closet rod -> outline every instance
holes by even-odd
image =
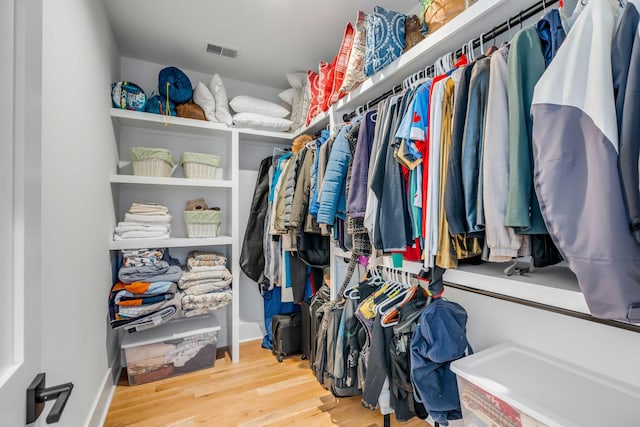
[[[633,332],[640,333],[640,325],[605,319],[598,318],[588,314],[537,302],[527,300],[489,291],[482,290],[455,283],[445,281],[444,286],[472,293],[522,305],[554,313],[568,316],[584,320]]]
[[[516,26],[544,11],[549,7],[559,2],[559,0],[541,0],[528,8],[520,11],[520,13],[510,18],[501,24],[495,26],[489,31],[485,33],[473,40],[472,45],[474,49],[479,47],[488,41],[494,39],[498,36],[512,29]],[[366,106],[365,111],[369,109],[370,106],[375,105],[381,101],[394,94],[399,92],[402,88],[402,84],[398,84],[388,91],[368,102],[363,106]],[[357,110],[343,115],[343,121],[348,122],[358,114]],[[454,57],[459,58],[462,54],[462,47],[454,52]],[[436,69],[433,64],[427,68],[432,72]]]

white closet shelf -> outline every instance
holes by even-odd
[[[327,112],[322,112],[312,120],[312,122],[307,126],[295,131],[293,137],[294,139],[298,136],[305,134],[315,135],[316,132],[324,128],[329,124],[330,110],[326,111]]]
[[[144,248],[196,247],[211,246],[217,246],[230,245],[234,242],[231,236],[217,236],[219,237],[207,238],[197,238],[175,237],[168,239],[136,239],[112,241],[109,244],[109,249],[113,250],[129,249]]]
[[[454,18],[441,28],[431,34],[384,69],[373,75],[331,107],[333,112],[346,113],[390,90],[408,76],[432,64],[439,58],[448,53],[460,49],[462,45],[484,33],[490,31],[491,26],[499,24],[523,10],[531,6],[533,0],[479,0]],[[519,29],[514,27],[513,34]]]
[[[158,177],[140,176],[116,174],[112,174],[109,181],[113,184],[140,185],[155,185],[165,187],[207,188],[232,188],[232,181],[228,180],[217,180],[193,179],[174,177]]]
[[[480,265],[464,265],[456,269],[445,270],[444,278],[445,282],[461,285],[482,291],[487,291],[506,296],[512,297],[587,314],[590,313],[584,297],[579,288],[576,277],[567,267],[562,264],[539,269],[522,276],[506,276],[503,270],[507,264],[485,263]],[[412,262],[404,260],[402,267],[394,268],[391,256],[383,256],[378,258],[378,265],[396,270],[417,274],[422,270],[423,266],[421,262]],[[349,259],[352,253],[343,251],[336,247],[333,252],[334,256]]]
[[[230,137],[235,131],[244,138],[249,136],[249,139],[264,140],[265,138],[289,141],[294,137],[294,133],[266,131],[246,128],[229,127],[221,123],[172,116],[167,119],[166,116],[157,114],[112,108],[111,113],[112,120],[122,127],[133,127],[154,130],[160,130],[180,132],[196,135],[203,135],[210,136],[214,135]]]

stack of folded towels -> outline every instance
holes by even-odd
[[[134,202],[126,213],[123,221],[118,223],[114,235],[114,240],[135,239],[166,239],[170,238],[172,216],[168,212],[168,208],[162,205],[153,203],[140,203]]]
[[[183,274],[178,283],[180,291],[184,317],[190,317],[204,314],[228,305],[232,300],[232,293],[231,289],[232,275],[226,267],[226,258],[221,254],[192,251],[188,256]]]
[[[179,313],[181,304],[180,295],[177,291],[177,283],[183,274],[178,260],[171,258],[167,249],[132,249],[121,251],[122,257],[122,266],[119,270],[118,275],[119,281],[113,286],[110,297],[110,316],[112,328],[120,328],[140,330],[150,327],[156,326],[169,320]]]

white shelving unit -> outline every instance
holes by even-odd
[[[241,240],[239,220],[239,172],[241,149],[241,141],[251,144],[289,144],[294,137],[292,133],[265,132],[242,128],[228,127],[222,124],[176,117],[167,118],[161,115],[116,109],[111,109],[111,115],[117,137],[119,160],[128,161],[128,149],[133,146],[160,147],[170,149],[179,163],[181,153],[187,151],[215,154],[221,157],[221,178],[214,180],[188,179],[181,176],[182,171],[179,166],[172,177],[147,177],[128,174],[126,168],[119,169],[120,161],[116,161],[109,179],[112,187],[116,220],[120,220],[133,201],[157,202],[166,205],[173,216],[171,239],[148,239],[112,240],[109,244],[109,250],[116,250],[146,247],[160,247],[173,248],[185,254],[192,248],[209,249],[225,253],[229,260],[228,266],[234,278],[232,305],[226,309],[226,327],[222,331],[231,349],[232,361],[239,362],[239,324],[240,320],[239,281],[240,274],[239,262]],[[220,236],[212,238],[188,238],[182,220],[185,201],[203,196],[210,206],[220,206],[223,213],[223,222]]]

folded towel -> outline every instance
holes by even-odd
[[[219,281],[199,281],[195,284],[186,288],[182,291],[183,295],[200,295],[216,291],[224,290],[228,290],[232,281],[230,278],[229,280]]]
[[[119,233],[129,231],[147,231],[170,232],[171,230],[171,224],[155,224],[132,222],[119,222],[115,230],[116,233]]]
[[[114,234],[114,240],[116,241],[120,240],[135,239],[155,239],[159,240],[164,239],[170,239],[170,233],[162,232],[155,232],[133,231],[128,231],[123,233],[118,234]]]
[[[170,223],[172,216],[169,214],[138,214],[126,213],[124,217],[124,222],[133,222],[150,223],[161,224]]]
[[[130,213],[168,213],[168,208],[164,205],[153,203],[147,203],[133,202],[128,211]]]

